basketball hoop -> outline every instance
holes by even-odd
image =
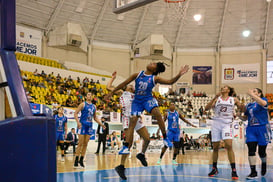
[[[166,4],[167,10],[168,8],[168,13],[167,13],[169,17],[169,19],[170,21],[175,20],[179,20],[183,19],[185,15],[185,11],[187,8],[188,2],[185,2],[188,0],[164,0]]]

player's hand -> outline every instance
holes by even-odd
[[[189,68],[189,65],[184,65],[186,66],[182,66],[180,72],[180,74],[181,76],[188,72]]]
[[[249,89],[247,93],[249,96],[253,96],[254,94],[253,89]]]
[[[191,125],[192,127],[196,128],[198,127],[192,124]]]
[[[81,129],[82,125],[79,121],[77,124],[77,128],[80,129]]]
[[[65,139],[67,139],[67,134],[65,134]]]
[[[112,74],[112,78],[115,79],[117,74],[117,72],[115,70]]]

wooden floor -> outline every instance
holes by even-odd
[[[73,166],[74,158],[73,154],[67,154],[65,158],[65,162],[61,162],[60,155],[58,155],[57,162],[57,172],[60,173],[70,172],[89,171],[112,169],[119,164],[120,160],[120,156],[116,153],[112,153],[108,152],[104,155],[100,154],[96,155],[92,152],[87,153],[85,161],[86,167],[85,169],[74,169]],[[189,150],[185,150],[185,155],[179,154],[177,158],[177,162],[182,164],[211,164],[212,150],[205,150],[199,151]],[[242,145],[238,144],[238,146],[234,145],[235,156],[237,165],[246,166],[248,167],[248,163],[247,150],[246,145]],[[157,161],[159,159],[160,153],[159,151],[155,152],[147,152],[146,157],[148,161],[148,166],[158,166]],[[137,152],[133,150],[131,158],[127,162],[125,167],[127,168],[138,167],[142,167],[141,163],[135,158]],[[225,148],[219,151],[219,157],[218,164],[229,164]],[[167,165],[171,164],[172,156],[172,151],[168,150],[162,160],[161,165]],[[273,151],[272,147],[270,144],[267,150],[268,161],[268,165],[273,165],[272,155]],[[260,160],[257,158],[257,164],[260,164]]]

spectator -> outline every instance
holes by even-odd
[[[119,142],[117,135],[116,137],[116,133],[117,132],[113,131],[111,137],[110,136],[111,142],[111,148],[114,149],[114,146],[118,145],[118,151],[121,145],[120,140]]]
[[[99,80],[97,80],[96,84],[100,84]]]
[[[73,81],[71,76],[70,74],[67,80],[71,82]]]
[[[47,75],[46,74],[44,71],[45,70],[42,70],[41,75],[43,78],[46,78]]]
[[[181,147],[182,150],[182,154],[185,155],[184,146],[184,131],[182,130],[180,130],[180,146],[179,151],[180,150]],[[179,152],[178,150],[178,154]]]
[[[35,71],[33,73],[34,76],[40,76],[40,74],[39,74],[37,69],[35,69]]]
[[[105,122],[105,118],[103,116],[101,119],[102,124],[107,128],[104,129],[99,125],[97,129],[98,139],[98,143],[97,150],[95,154],[99,154],[100,148],[101,143],[103,143],[103,154],[105,154],[106,142],[106,137],[109,133],[109,127],[107,122]]]
[[[89,80],[86,76],[83,80],[83,83],[88,83],[89,81]]]
[[[75,131],[75,128],[73,128],[72,127],[71,132],[68,133],[67,136],[66,140],[65,151],[69,149],[67,148],[72,145],[73,147],[73,153],[74,155],[76,151],[75,149],[78,142],[77,135]]]
[[[204,110],[203,106],[202,105],[199,109],[199,114],[202,118]]]
[[[154,132],[150,138],[151,139],[157,139],[157,136],[156,138],[155,134]]]

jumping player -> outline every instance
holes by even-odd
[[[138,73],[133,74],[127,79],[116,87],[113,91],[109,93],[108,97],[112,96],[113,93],[124,87],[134,80],[135,80],[135,96],[132,105],[131,115],[132,115],[127,133],[126,140],[119,154],[129,154],[130,152],[129,150],[132,144],[133,140],[133,132],[136,125],[138,119],[143,111],[145,110],[155,116],[157,120],[163,136],[164,140],[164,144],[170,147],[173,145],[168,139],[166,134],[165,125],[162,117],[159,110],[157,101],[152,95],[152,90],[156,83],[167,84],[173,84],[184,74],[189,70],[189,66],[187,65],[181,68],[178,74],[173,78],[169,80],[156,76],[165,71],[165,67],[164,63],[160,62],[157,63],[153,62],[146,66],[146,71],[142,71]],[[122,174],[124,175],[125,169],[121,169],[119,172],[119,175]]]
[[[186,123],[192,126],[193,127],[197,127],[191,123],[182,116],[179,112],[175,110],[175,105],[174,103],[170,103],[169,110],[164,116],[164,121],[168,120],[168,129],[167,136],[170,141],[173,142],[174,147],[173,158],[172,163],[175,165],[179,164],[176,161],[176,157],[178,153],[180,145],[180,131],[179,118],[183,120]],[[160,158],[157,163],[160,164],[163,156],[166,151],[168,147],[169,146],[164,145],[164,146],[162,149],[160,156]]]
[[[232,146],[232,125],[234,114],[234,106],[237,105],[237,106],[241,111],[244,107],[244,105],[240,103],[238,99],[235,97],[231,97],[235,95],[234,89],[228,86],[225,86],[221,88],[221,92],[216,95],[206,106],[205,109],[206,111],[212,108],[214,108],[215,115],[213,119],[213,123],[212,124],[211,129],[213,148],[213,167],[212,171],[207,175],[211,177],[212,177],[217,175],[218,173],[217,165],[219,145],[220,145],[220,140],[223,140],[225,144],[225,148],[227,149],[228,157],[232,170],[232,179],[234,180],[238,179],[238,176],[236,171],[235,162],[235,157]]]
[[[92,102],[92,95],[89,91],[86,96],[86,101],[80,104],[76,110],[74,114],[74,117],[77,123],[79,140],[78,145],[76,151],[74,166],[74,168],[84,168],[83,159],[85,155],[88,143],[89,142],[92,130],[92,119],[94,118],[95,121],[104,129],[105,129],[105,127],[99,120],[96,116],[96,107]],[[81,116],[79,121],[78,114],[80,112],[81,112]],[[79,160],[79,156],[81,156],[80,158]]]
[[[122,108],[122,120],[125,137],[126,138],[130,120],[131,112],[131,108],[132,102],[134,98],[134,89],[132,85],[128,85],[125,89],[120,98],[120,104]],[[143,166],[148,166],[148,164],[145,157],[145,153],[150,142],[150,139],[149,134],[147,129],[144,125],[141,119],[142,118],[138,118],[137,125],[136,123],[135,129],[138,134],[142,137],[144,141],[142,146],[142,150],[140,154],[139,152],[136,157],[139,159]],[[115,168],[115,169],[119,174],[119,171],[125,171],[125,167],[124,167],[126,159],[126,155],[122,155],[120,165]],[[107,89],[112,92],[115,88],[112,84],[116,77],[117,72],[114,72],[111,79],[110,80],[107,85]],[[121,173],[120,175],[122,179],[126,179],[126,176]]]
[[[57,113],[54,117],[56,121],[56,140],[58,144],[58,141],[61,149],[61,161],[63,162],[65,161],[64,156],[64,141],[67,135],[67,118],[68,117],[64,116],[64,111],[63,107],[59,107],[57,110]]]
[[[253,102],[247,104],[245,108],[245,116],[247,116],[248,121],[248,125],[246,129],[246,143],[248,147],[248,155],[251,172],[247,177],[249,179],[253,179],[257,177],[256,164],[256,158],[255,154],[258,146],[258,153],[261,160],[261,174],[263,177],[266,173],[266,156],[266,152],[267,144],[271,142],[271,132],[270,125],[268,121],[268,103],[267,99],[263,96],[262,89],[256,88],[248,91],[248,95],[252,98]]]

